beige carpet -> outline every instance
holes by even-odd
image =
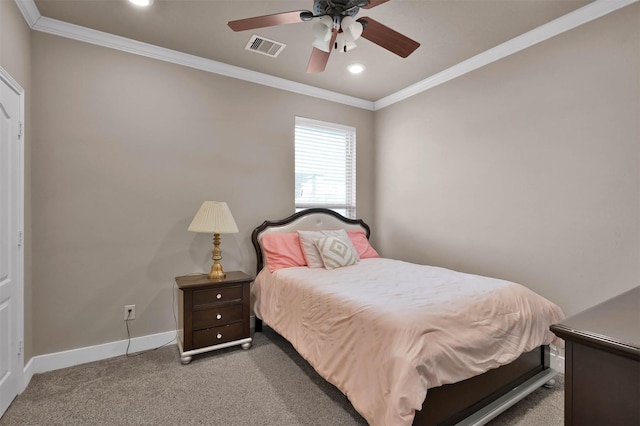
[[[248,352],[236,347],[194,357],[191,365],[180,365],[177,346],[170,346],[135,357],[119,357],[46,373],[35,375],[24,393],[18,396],[0,420],[0,425],[218,425],[230,426],[271,425],[283,426],[367,425],[342,393],[319,377],[285,340],[266,327],[264,332],[254,335],[254,346]],[[490,425],[563,425],[563,384],[561,376],[554,390],[541,388],[494,420]]]

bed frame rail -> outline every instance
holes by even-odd
[[[550,361],[549,346],[541,346],[530,352],[522,354],[518,359],[509,364],[487,372],[464,381],[429,389],[421,411],[417,411],[413,424],[417,426],[436,425],[481,425],[486,423],[551,379],[558,373],[554,370],[549,368]]]

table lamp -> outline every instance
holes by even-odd
[[[188,231],[203,233],[213,233],[214,239],[214,245],[212,255],[213,264],[207,278],[213,280],[223,280],[226,276],[221,265],[220,234],[227,233],[238,233],[239,231],[226,202],[210,201],[205,201],[200,208],[188,228]]]

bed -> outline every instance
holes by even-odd
[[[457,424],[484,424],[539,387],[551,383],[556,372],[549,367],[549,345],[557,340],[548,327],[565,317],[560,308],[523,286],[506,281],[380,257],[368,243],[370,228],[363,220],[346,218],[331,210],[316,208],[302,211],[282,220],[266,221],[252,232],[252,240],[257,256],[257,276],[252,288],[252,302],[256,320],[256,333],[262,330],[263,322],[289,341],[320,375],[343,392],[368,423],[375,426]]]

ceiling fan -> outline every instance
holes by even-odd
[[[390,0],[314,0],[313,12],[306,10],[291,11],[243,19],[228,22],[229,27],[235,31],[242,31],[273,26],[317,20],[313,30],[315,39],[310,59],[307,68],[307,73],[315,73],[324,71],[332,50],[346,52],[356,47],[355,42],[360,36],[404,58],[408,56],[419,47],[419,43],[368,17],[355,18],[360,9],[370,9]]]

